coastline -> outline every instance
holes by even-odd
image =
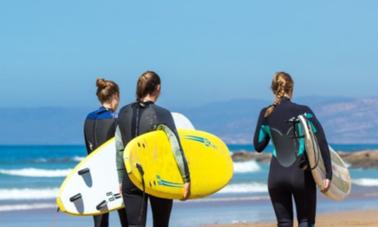
[[[191,227],[205,226],[208,227],[240,227],[259,226],[264,227],[275,226],[275,216],[269,198],[264,192],[260,194],[228,195],[219,195],[208,197],[203,199],[191,200],[185,202],[175,201],[171,216],[170,226]],[[375,187],[369,188],[359,187],[355,187],[351,195],[345,200],[337,202],[328,199],[321,195],[318,196],[317,217],[317,226],[332,226],[336,227],[347,226],[378,226],[378,208],[377,204],[378,198],[378,194]],[[50,204],[49,208],[39,208],[24,210],[12,210],[0,212],[0,220],[2,220],[2,225],[10,227],[26,226],[33,227],[47,227],[51,226],[58,227],[75,227],[88,226],[92,225],[92,217],[77,217],[57,212],[53,200],[47,200],[43,203]],[[109,218],[110,226],[118,227],[120,226],[117,213],[112,211]],[[147,226],[152,226],[151,208],[148,208]],[[14,206],[20,203],[15,202]],[[32,205],[29,200],[28,204]]]
[[[325,214],[321,214],[317,216],[316,223],[316,227],[330,227],[328,226],[337,227],[357,227],[361,226],[368,227],[373,227],[378,226],[378,209],[372,209],[370,210],[347,211],[339,212],[334,212]],[[232,224],[218,224],[204,225],[201,227],[275,227],[276,223],[274,221],[270,222],[264,222]],[[294,226],[297,226],[297,223],[295,222]]]

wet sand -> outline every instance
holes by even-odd
[[[378,210],[363,210],[361,211],[355,211],[339,212],[326,214],[322,214],[317,217],[316,227],[362,227],[360,226],[369,227],[378,227]],[[277,225],[273,222],[269,223],[258,223],[228,224],[224,224],[206,225],[206,227],[274,227]],[[296,224],[293,226],[297,226],[297,222]]]

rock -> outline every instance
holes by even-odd
[[[252,160],[254,160],[258,162],[269,162],[271,158],[271,154],[269,153],[265,153],[249,152],[243,151],[241,152],[237,152],[233,153],[232,157],[233,161],[238,162]]]
[[[351,168],[378,168],[378,150],[370,150],[368,151],[345,152],[338,152],[341,157],[346,163],[350,165]],[[258,162],[270,162],[271,157],[271,153],[262,153],[242,151],[240,152],[236,152],[232,154],[233,161],[238,162],[246,161],[250,160],[254,160]]]
[[[351,165],[352,168],[378,168],[378,150],[372,150],[370,151],[348,152],[339,152],[340,155],[345,162]]]

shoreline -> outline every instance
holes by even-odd
[[[191,227],[205,226],[208,227],[240,227],[259,226],[264,227],[275,226],[275,215],[268,196],[264,192],[259,194],[231,195],[224,195],[195,200],[190,200],[185,202],[175,201],[171,216],[170,226]],[[342,223],[340,225],[340,220],[348,220],[348,223],[362,223],[362,226],[368,226],[363,220],[371,220],[371,210],[378,217],[378,208],[377,204],[378,194],[375,187],[370,188],[356,187],[350,196],[345,200],[337,202],[328,199],[323,196],[319,195],[317,209],[317,226],[355,226]],[[9,210],[0,212],[0,218],[5,226],[12,227],[24,226],[37,227],[51,226],[60,227],[70,226],[71,227],[79,227],[92,225],[92,217],[77,217],[58,212],[54,206],[54,200],[42,201],[49,206],[25,210]],[[111,226],[120,227],[117,212],[112,212],[109,219]],[[147,226],[152,226],[151,209],[148,210]],[[371,226],[378,226],[378,220],[375,220]],[[15,201],[14,205],[19,207],[21,201]],[[324,222],[323,220],[333,220],[330,222]],[[32,205],[30,201],[24,203]],[[356,213],[362,213],[362,216]],[[12,203],[7,204],[12,206]],[[346,219],[352,217],[352,219]]]
[[[378,209],[369,209],[367,210],[343,211],[338,212],[324,213],[320,214],[317,216],[315,225],[318,227],[330,227],[328,226],[337,227],[357,227],[361,226],[368,227],[373,227],[378,226]],[[275,227],[276,225],[275,220],[268,222],[255,222],[247,223],[225,224],[218,224],[202,225],[202,227],[263,227]],[[294,226],[298,226],[296,220]]]

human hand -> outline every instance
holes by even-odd
[[[190,190],[191,185],[190,182],[188,182],[184,184],[184,191],[183,198],[180,200],[184,201],[187,200],[190,196],[191,192],[191,188]]]
[[[323,188],[323,189],[320,191],[324,193],[328,191],[330,187],[331,186],[330,181],[329,179],[324,179],[323,182],[323,186],[322,184]]]

